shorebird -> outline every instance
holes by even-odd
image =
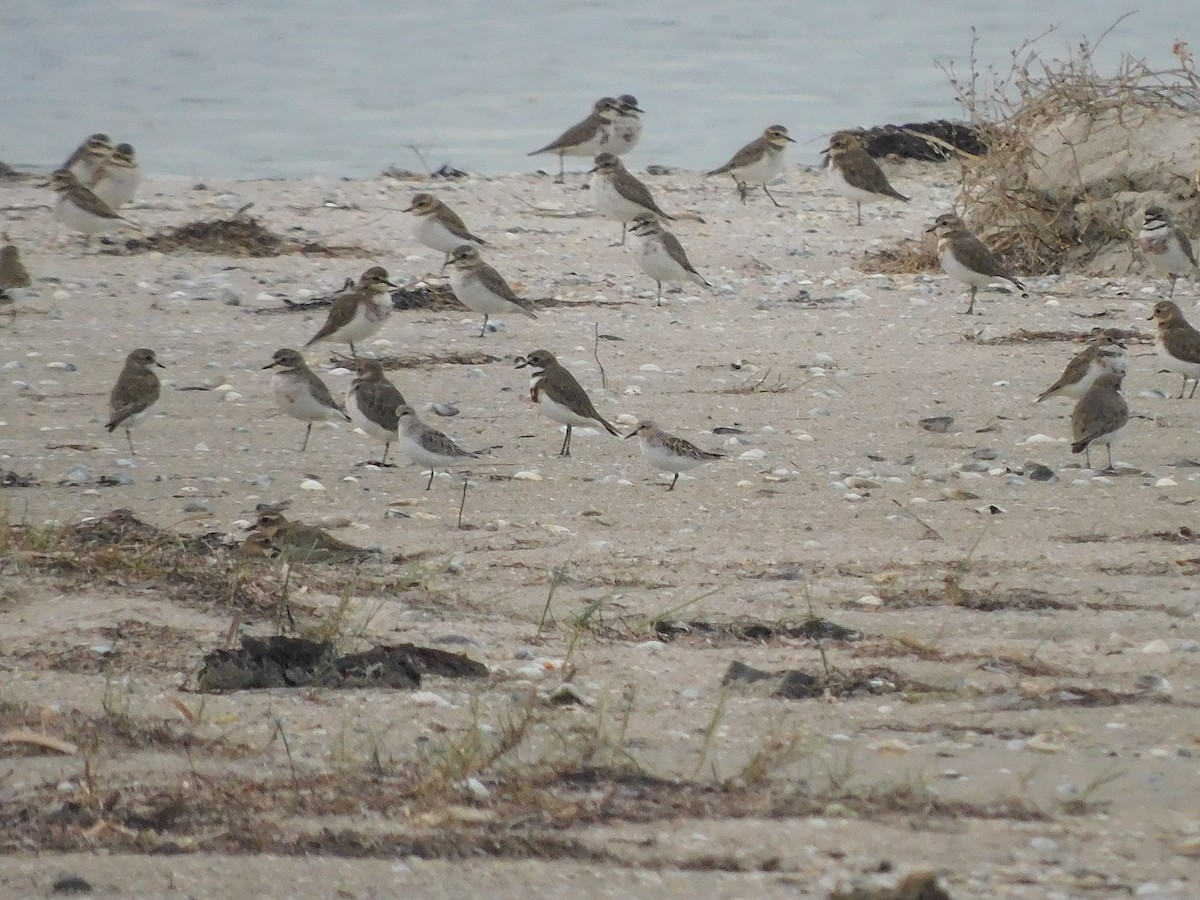
[[[530,156],[552,152],[557,154],[560,162],[560,171],[555,181],[559,183],[564,183],[564,156],[591,158],[600,151],[610,139],[612,122],[619,112],[620,104],[615,98],[603,97],[596,101],[590,114],[583,120],[569,128],[553,141],[543,147],[528,154]]]
[[[781,125],[772,125],[765,129],[761,136],[744,146],[724,165],[705,174],[709,176],[728,173],[733,177],[743,203],[747,201],[748,183],[761,184],[764,192],[776,207],[782,207],[769,192],[767,184],[782,172],[786,161],[787,144],[796,142],[788,135],[788,129]]]
[[[459,245],[470,244],[488,246],[487,242],[470,232],[461,218],[447,205],[429,193],[417,193],[404,211],[411,213],[417,218],[413,233],[416,242],[446,255],[442,267],[443,273],[452,253]]]
[[[161,388],[159,380],[151,367],[165,368],[157,360],[155,351],[140,347],[129,354],[116,383],[111,392],[109,401],[110,419],[105,427],[111,433],[118,427],[124,427],[131,454],[135,455],[131,437],[131,428],[144,419],[149,408],[159,399]]]
[[[29,287],[32,281],[28,272],[20,258],[18,248],[12,244],[6,244],[0,251],[0,296],[8,289],[16,289]]]
[[[446,468],[464,463],[469,459],[479,459],[479,454],[462,449],[445,434],[423,423],[411,406],[403,405],[396,410],[399,423],[399,446],[402,452],[418,465],[429,466],[429,479],[426,490],[430,490],[436,467]]]
[[[1167,369],[1181,374],[1183,378],[1180,395],[1175,399],[1182,399],[1189,378],[1194,383],[1189,398],[1194,397],[1200,378],[1200,333],[1188,323],[1179,306],[1170,300],[1157,302],[1150,317],[1157,324],[1156,349],[1161,362]]]
[[[347,392],[345,406],[353,424],[365,431],[368,435],[384,442],[385,446],[382,457],[378,465],[388,468],[387,457],[391,442],[398,440],[398,419],[396,410],[406,402],[400,391],[385,377],[380,363],[372,359],[363,358],[358,360],[358,375]]]
[[[1103,443],[1108,449],[1108,471],[1114,470],[1110,446],[1127,425],[1129,417],[1128,406],[1120,391],[1123,376],[1113,372],[1106,372],[1101,374],[1093,385],[1075,407],[1072,413],[1072,452],[1076,454],[1083,452],[1087,454],[1087,466],[1090,470],[1090,445]]]
[[[833,135],[830,141],[826,171],[830,185],[835,192],[856,202],[857,212],[856,224],[861,225],[861,205],[865,202],[873,202],[888,198],[909,202],[909,198],[894,189],[879,166],[863,147],[858,138],[850,132],[838,132]]]
[[[305,452],[313,423],[319,421],[351,421],[349,416],[341,405],[334,400],[327,386],[308,366],[302,355],[294,349],[282,348],[275,351],[271,362],[264,369],[279,368],[271,378],[277,404],[281,411],[294,418],[307,423],[305,437],[300,452]]]
[[[622,223],[621,245],[625,243],[627,223],[642,214],[649,213],[660,219],[673,220],[673,217],[664,212],[655,202],[648,188],[627,170],[618,157],[611,153],[605,152],[596,155],[591,184],[593,196],[600,211]]]
[[[87,183],[94,177],[97,171],[113,150],[111,140],[108,135],[101,133],[95,133],[90,136],[79,145],[59,168],[70,171],[81,183]]]
[[[1190,240],[1180,228],[1174,226],[1169,214],[1163,207],[1151,206],[1145,210],[1143,226],[1139,234],[1139,246],[1153,266],[1170,277],[1169,298],[1173,297],[1176,281],[1179,276],[1191,277],[1194,281],[1200,273]]]
[[[51,174],[50,185],[58,195],[54,208],[55,218],[64,225],[89,237],[117,228],[126,221],[107,204],[86,187],[68,169],[60,169]]]
[[[546,350],[536,350],[525,357],[519,357],[514,361],[517,369],[529,367],[533,370],[530,380],[530,398],[545,416],[555,422],[566,425],[566,433],[559,455],[569,457],[573,427],[593,427],[598,424],[617,437],[620,433],[597,411],[586,392],[570,372],[558,362],[554,354]]]
[[[946,213],[939,216],[926,231],[936,233],[939,262],[944,270],[951,278],[964,283],[970,287],[970,301],[965,314],[972,314],[978,288],[987,286],[999,280],[1008,281],[1024,292],[1025,286],[1005,270],[993,253],[968,229],[962,219],[954,213]]]
[[[495,268],[484,262],[477,248],[469,244],[462,244],[451,253],[450,262],[451,270],[450,279],[451,287],[459,301],[470,310],[485,315],[480,337],[485,336],[490,315],[503,315],[509,313],[519,313],[533,319],[538,317],[523,305],[522,301]]]
[[[722,454],[705,451],[684,439],[666,432],[650,420],[641,420],[626,439],[638,437],[643,458],[653,467],[661,471],[675,473],[667,492],[673,490],[681,473],[689,471],[706,462],[724,458]]]
[[[610,126],[610,138],[604,149],[621,157],[631,151],[638,143],[642,135],[643,127],[641,116],[644,111],[640,108],[636,97],[630,94],[622,94],[617,99],[618,108]]]
[[[1055,397],[1082,398],[1103,372],[1113,372],[1125,375],[1127,367],[1127,358],[1124,344],[1107,332],[1100,332],[1087,347],[1072,358],[1057,381],[1038,396],[1036,403]]]
[[[135,157],[134,147],[127,143],[121,143],[116,146],[108,157],[102,161],[92,178],[85,183],[97,197],[114,210],[130,202],[134,196],[141,181],[141,169]]]
[[[642,271],[657,283],[657,305],[661,304],[662,282],[688,280],[707,287],[712,287],[693,266],[676,236],[662,226],[653,215],[646,213],[636,216],[629,230],[630,246],[637,264]]]
[[[380,266],[373,266],[365,271],[353,288],[337,294],[321,329],[306,343],[306,347],[321,341],[349,344],[353,356],[357,356],[354,345],[355,341],[362,341],[378,332],[391,313],[391,307],[380,304],[375,298],[395,287],[388,279],[388,272]]]
[[[259,515],[247,540],[257,536],[265,538],[269,547],[277,550],[283,558],[303,562],[337,563],[357,561],[374,557],[372,551],[342,541],[319,527],[289,520],[278,511],[264,511]],[[261,546],[261,541],[257,540],[252,547]],[[257,555],[269,555],[261,552]],[[246,548],[248,555],[251,548]]]

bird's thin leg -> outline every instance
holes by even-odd
[[[740,181],[734,176],[740,198],[743,204],[747,204],[748,187],[745,181]]]
[[[304,453],[310,436],[312,425],[311,421],[307,424],[305,436],[300,452]]]
[[[977,290],[973,284],[970,289],[970,298],[968,308],[965,314],[970,315],[973,313],[973,306],[976,298]]]
[[[387,467],[388,465],[386,461],[387,457],[390,447],[390,441],[385,443],[385,449],[382,457],[380,463],[381,467]]]
[[[1172,299],[1175,287],[1177,276],[1171,273],[1170,278],[1170,288],[1169,292],[1168,299]]]
[[[786,208],[784,205],[779,203],[773,196],[769,191],[765,182],[764,181],[763,187],[764,192],[772,202],[776,208]]]
[[[857,215],[856,226],[862,226],[861,215],[861,202],[857,202]]]
[[[661,281],[656,280],[657,290],[657,297],[656,306],[661,306],[661,298],[662,292]]]
[[[354,343],[351,341],[349,344],[352,354],[352,358],[357,359],[356,349],[355,351]]]
[[[1200,383],[1200,379],[1193,379],[1193,387],[1188,399],[1193,399],[1195,395],[1197,387]],[[1186,377],[1185,379],[1185,386],[1186,384]]]
[[[676,472],[672,481],[668,489],[668,492],[673,491],[674,488],[677,482],[680,474]]]
[[[1183,399],[1184,393],[1186,389],[1186,384],[1188,379],[1186,375],[1183,375],[1183,379],[1181,387],[1181,391],[1179,395],[1174,399]]]
[[[1107,471],[1115,471],[1112,458],[1111,443],[1107,444],[1108,458],[1108,467]]]
[[[435,471],[432,466],[430,469],[430,474],[426,490],[428,491],[431,489],[432,481],[434,477]]]
[[[1090,445],[1087,447],[1085,447],[1085,459],[1087,467],[1089,470],[1092,468],[1090,462]]]
[[[131,455],[136,455],[132,442],[130,429],[126,427],[126,433]]]
[[[620,243],[622,247],[625,243],[626,239],[627,223],[622,221],[622,233]]]
[[[570,457],[570,444],[572,432],[572,426],[568,424],[566,427],[566,432],[563,444],[560,450],[559,456]]]
[[[564,162],[564,155],[559,153],[560,171],[554,183],[562,184],[565,183]]]
[[[487,325],[489,320],[489,315],[485,313],[485,316],[479,337],[483,338],[486,334]]]

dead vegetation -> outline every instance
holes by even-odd
[[[244,208],[229,219],[202,220],[189,223],[144,237],[130,238],[106,252],[127,255],[157,251],[165,253],[191,252],[231,257],[272,257],[289,254],[299,254],[334,258],[347,257],[365,258],[369,254],[361,246],[330,246],[317,241],[299,241],[278,235],[263,227],[256,218],[246,215]]]

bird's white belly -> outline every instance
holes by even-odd
[[[396,430],[388,430],[367,416],[359,406],[357,392],[350,390],[347,395],[345,405],[352,422],[356,427],[360,428],[367,434],[372,437],[385,442],[393,442],[397,440],[398,434]]]
[[[755,162],[747,166],[732,171],[739,180],[752,184],[767,184],[784,170],[786,152],[782,150],[768,153]]]
[[[490,316],[506,313],[512,309],[511,302],[490,290],[480,279],[471,275],[464,276],[456,270],[451,273],[450,281],[455,294],[465,307],[473,311]]]
[[[55,205],[55,216],[64,225],[73,230],[89,235],[94,235],[115,229],[121,224],[121,220],[96,215],[77,206],[65,196],[59,199]]]
[[[852,185],[847,181],[838,167],[831,162],[826,166],[826,176],[829,187],[842,196],[859,203],[876,202],[885,199],[884,195],[874,193]]]
[[[672,258],[668,251],[660,242],[632,235],[629,239],[634,251],[635,261],[645,274],[656,281],[679,281],[691,278],[691,274]]]
[[[123,168],[107,170],[93,189],[93,193],[111,207],[115,209],[128,203],[132,200],[141,181],[140,172]]]
[[[995,282],[1005,280],[976,272],[968,268],[958,261],[948,247],[947,249],[939,251],[938,258],[945,272],[953,279],[978,288],[985,287]]]
[[[1200,363],[1190,362],[1171,356],[1160,338],[1156,338],[1156,348],[1158,356],[1165,368],[1183,375],[1190,379],[1200,379]]]
[[[566,425],[581,427],[598,427],[598,423],[593,419],[582,415],[550,398],[544,391],[538,394],[538,406],[543,415],[553,421]]]
[[[465,240],[455,235],[433,216],[422,216],[417,219],[413,232],[415,240],[422,245],[443,253],[450,253],[459,246],[473,242]]]
[[[682,456],[671,452],[663,445],[650,442],[639,436],[643,457],[647,463],[658,470],[675,473],[687,472],[703,464],[704,460],[689,456]]]
[[[281,375],[276,375],[271,379],[279,408],[287,414],[302,421],[312,422],[342,418],[340,412],[319,402],[308,389],[307,383]]]
[[[605,214],[622,222],[630,221],[647,209],[629,200],[619,193],[609,177],[604,177],[598,173],[592,177],[591,186],[597,207]]]

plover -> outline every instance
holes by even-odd
[[[664,212],[655,202],[648,188],[627,170],[618,157],[611,153],[606,152],[596,155],[591,184],[591,189],[597,206],[601,212],[622,223],[621,245],[625,242],[627,223],[642,213],[649,213],[661,219],[673,220],[673,217]]]
[[[661,304],[662,282],[689,280],[707,287],[712,287],[692,265],[678,239],[658,222],[654,216],[648,213],[636,216],[629,230],[630,248],[640,269],[657,283],[657,303]]]
[[[276,550],[283,558],[295,561],[317,563],[335,563],[356,561],[370,558],[375,555],[369,550],[344,542],[318,527],[287,519],[282,513],[275,511],[264,511],[259,515],[247,540],[256,535],[264,537],[270,548]]]
[[[1090,445],[1103,443],[1108,449],[1108,471],[1114,470],[1110,446],[1124,429],[1129,419],[1128,406],[1120,391],[1122,375],[1110,371],[1101,374],[1085,395],[1079,400],[1072,413],[1072,452],[1076,454],[1083,452],[1087,454],[1087,466],[1090,470]]]
[[[6,244],[0,251],[0,294],[9,289],[16,289],[29,287],[32,282],[29,273],[21,261],[18,249],[14,244]]]
[[[378,332],[391,313],[390,305],[382,305],[376,299],[377,295],[384,294],[396,286],[388,280],[388,272],[381,267],[375,266],[366,270],[352,289],[343,291],[336,295],[323,326],[305,345],[306,347],[321,341],[349,344],[353,356],[357,356],[354,345],[355,341],[362,341]]]
[[[97,197],[107,204],[114,210],[128,203],[132,200],[141,181],[141,170],[132,145],[125,142],[117,145],[109,156],[101,163],[93,177],[85,183]]]
[[[953,279],[967,284],[970,288],[970,301],[965,314],[971,315],[978,289],[1002,280],[1008,281],[1024,292],[1025,286],[1003,268],[995,256],[966,226],[962,219],[954,213],[946,213],[939,216],[926,231],[936,233],[938,258],[943,270]]]
[[[630,94],[622,94],[617,99],[618,108],[610,126],[610,139],[603,148],[621,157],[631,151],[638,143],[642,135],[643,125],[641,118],[644,111],[640,108],[636,97]]]
[[[596,101],[590,114],[583,120],[569,128],[553,141],[543,147],[528,154],[530,156],[552,152],[557,154],[560,162],[560,171],[555,181],[561,184],[564,180],[564,156],[592,158],[611,138],[611,125],[619,110],[619,103],[615,98],[603,97]]]
[[[484,337],[490,316],[517,313],[536,319],[536,315],[522,304],[521,300],[495,268],[484,262],[477,248],[469,244],[463,244],[454,249],[450,257],[450,283],[455,295],[462,304],[470,310],[485,315],[480,337]]]
[[[796,142],[788,135],[788,129],[781,125],[772,125],[765,129],[762,135],[743,147],[724,165],[705,174],[709,176],[728,173],[733,177],[743,203],[747,200],[748,183],[761,184],[765,193],[776,207],[782,207],[769,192],[767,184],[782,172],[785,166],[787,144]]]
[[[1182,399],[1189,378],[1194,383],[1189,398],[1194,397],[1197,385],[1200,381],[1200,333],[1188,323],[1179,306],[1170,300],[1157,302],[1150,317],[1157,323],[1156,347],[1157,353],[1164,367],[1184,376],[1180,395],[1175,399]]]
[[[1066,366],[1060,378],[1040,395],[1035,402],[1040,402],[1055,397],[1082,398],[1094,383],[1099,375],[1106,371],[1125,375],[1127,367],[1126,347],[1116,338],[1107,332],[1099,332],[1087,347],[1075,355]]]
[[[643,458],[653,467],[661,471],[675,473],[668,490],[673,491],[681,473],[689,471],[706,462],[723,458],[722,454],[703,450],[686,440],[663,430],[652,421],[643,419],[625,439],[638,437]]]
[[[111,140],[108,135],[101,133],[95,133],[90,136],[79,145],[59,168],[70,171],[81,183],[86,183],[92,180],[99,168],[113,150]]]
[[[129,354],[116,383],[111,392],[109,402],[110,418],[105,427],[111,434],[117,427],[124,427],[131,454],[135,454],[131,437],[131,428],[144,419],[150,407],[159,399],[161,388],[159,380],[151,367],[165,368],[157,360],[155,351],[140,347]]]
[[[838,132],[833,135],[830,141],[826,171],[829,184],[835,192],[856,202],[857,212],[856,224],[861,225],[861,205],[865,202],[873,202],[888,198],[909,202],[910,198],[905,196],[894,189],[879,166],[863,147],[858,138],[850,132]]]
[[[118,228],[125,220],[108,205],[82,184],[68,169],[55,170],[49,184],[58,195],[54,208],[55,218],[64,225],[89,237]]]
[[[464,244],[475,244],[481,246],[488,246],[487,242],[470,232],[461,218],[447,205],[428,193],[419,193],[413,196],[410,206],[403,211],[414,214],[416,221],[413,231],[414,239],[419,243],[445,255],[442,270],[446,268],[453,250]]]
[[[594,427],[598,424],[617,437],[620,433],[597,411],[587,394],[570,372],[558,362],[554,354],[546,350],[536,350],[525,357],[518,357],[515,362],[517,369],[529,367],[533,370],[530,380],[530,398],[544,415],[551,420],[566,426],[566,433],[559,455],[569,457],[573,427]]]
[[[1195,280],[1200,273],[1190,240],[1180,228],[1174,226],[1169,214],[1163,207],[1151,206],[1145,210],[1143,226],[1139,234],[1139,246],[1153,266],[1170,277],[1169,297],[1173,297],[1176,280],[1180,275]]]
[[[271,378],[277,404],[281,411],[294,418],[307,423],[305,437],[300,452],[305,452],[313,423],[320,421],[351,421],[343,407],[334,400],[327,386],[308,366],[300,352],[289,348],[280,348],[273,354],[272,361],[263,369],[279,369]]]
[[[411,406],[403,405],[397,409],[399,432],[398,445],[402,452],[418,465],[429,467],[429,479],[426,490],[430,490],[436,467],[446,468],[463,464],[469,459],[479,459],[479,454],[462,449],[445,434],[423,423]]]
[[[385,467],[389,466],[386,460],[391,443],[398,439],[398,418],[395,411],[406,402],[400,391],[385,377],[380,363],[373,359],[362,358],[358,360],[358,375],[347,392],[345,406],[353,424],[360,428],[370,436],[384,442],[385,446],[379,465]]]

